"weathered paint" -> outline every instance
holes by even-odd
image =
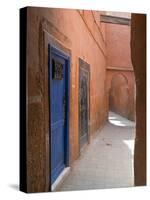
[[[50,120],[51,118],[50,123],[51,131],[50,130],[51,137],[51,147],[49,152],[51,162],[50,183],[53,183],[64,169],[64,168],[68,166],[69,160],[68,154],[69,150],[69,126],[68,128],[69,122],[69,95],[70,81],[69,77],[70,73],[70,59],[68,55],[66,55],[61,51],[49,45],[49,57],[48,55],[49,61],[49,89],[50,99],[49,97],[50,103],[50,116],[51,114]],[[61,67],[61,70],[55,69],[57,67]]]

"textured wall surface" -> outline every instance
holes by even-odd
[[[133,68],[131,60],[130,39],[130,26],[126,25],[114,24],[107,24],[106,27],[106,31],[107,55],[107,87],[108,101],[109,109],[131,120],[135,120],[135,100],[136,96],[135,91],[135,81]]]
[[[50,37],[53,44],[57,43],[57,46],[61,46],[62,49],[67,49],[71,57],[70,90],[70,122],[69,126],[70,134],[70,162],[72,163],[79,156],[78,119],[78,84],[79,56],[90,65],[90,134],[93,134],[97,129],[101,127],[106,120],[107,116],[106,97],[105,93],[106,65],[105,33],[105,24],[101,25],[99,21],[99,13],[92,11],[85,11],[62,9],[34,8],[30,7],[27,11],[27,78],[27,96],[28,110],[27,115],[28,131],[27,136],[28,140],[27,147],[28,154],[27,161],[28,192],[35,192],[48,190],[48,181],[47,177],[49,173],[47,170],[46,166],[48,166],[48,146],[49,140],[48,133],[49,135],[48,113],[48,89],[46,85],[48,85],[47,66],[46,68],[47,61],[48,43]]]
[[[71,60],[70,81],[70,120],[69,124],[70,144],[70,165],[79,155],[79,135],[78,131],[79,127],[78,120],[78,106],[79,58],[80,58],[90,65],[90,132],[91,136],[97,129],[101,128],[107,119],[108,111],[109,108],[130,119],[134,119],[135,96],[134,73],[131,61],[130,42],[130,26],[100,23],[99,12],[91,11],[64,9],[34,8],[31,7],[27,9],[27,97],[26,101],[27,107],[27,180],[27,192],[40,192],[49,190],[49,184],[50,168],[49,157],[50,137],[48,83],[48,44],[50,43],[70,55]],[[141,72],[141,66],[145,67],[144,63],[140,60],[138,64],[134,60],[136,79],[140,78],[141,84],[146,84],[142,79],[142,75],[145,79],[145,71]],[[142,95],[140,100],[139,90],[142,93],[143,86],[137,85],[137,97],[138,99],[136,108],[137,116],[143,111],[142,102],[146,101]],[[138,127],[137,135],[142,139],[142,130],[146,127],[140,124],[141,117],[137,117]],[[137,149],[135,158],[140,160],[144,159]],[[136,177],[139,171],[139,162],[135,162],[136,170]],[[134,53],[134,57],[139,56],[140,49],[138,54]],[[134,37],[139,39],[141,35]],[[141,152],[145,153],[144,148]],[[143,121],[145,116],[143,112],[143,119]],[[141,23],[141,30],[143,28]],[[144,167],[141,169],[144,171]]]
[[[107,24],[106,27],[106,31],[107,49],[107,66],[118,67],[116,66],[128,68],[132,68],[131,58],[130,43],[130,26],[126,25],[116,24]]]
[[[109,109],[131,120],[135,120],[135,108],[136,94],[135,83],[134,72],[132,71],[114,70],[110,69],[112,70],[107,70],[107,83],[108,89],[107,87],[108,99]]]

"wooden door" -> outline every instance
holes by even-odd
[[[79,141],[80,151],[84,145],[88,142],[89,132],[89,86],[90,68],[89,64],[85,62],[81,59],[79,59]]]
[[[68,100],[68,83],[69,85],[68,78],[68,58],[65,57],[62,52],[53,48],[51,48],[50,63],[50,105],[51,113],[50,111],[51,117],[51,149],[51,183],[55,183],[54,182],[66,166],[67,165],[67,161],[68,147],[67,149],[68,133],[67,125],[68,123],[68,109],[69,105]]]

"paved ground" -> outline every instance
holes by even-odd
[[[128,187],[133,186],[133,178],[134,180],[133,171],[133,152],[134,144],[135,128],[135,124],[132,122],[114,113],[110,112],[109,116],[109,120],[101,131],[97,131],[91,142],[84,151],[81,155],[79,159],[74,162],[71,172],[64,182],[60,190],[61,191],[78,190],[95,189],[99,189],[121,187]]]

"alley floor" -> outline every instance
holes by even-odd
[[[91,140],[91,142],[84,150],[81,154],[78,160],[75,161],[73,165],[70,173],[64,182],[59,190],[62,191],[84,190],[93,189],[100,189],[122,187],[129,187],[133,186],[134,175],[133,170],[133,155],[134,149],[135,127],[135,123],[128,120],[124,118],[117,114],[110,112],[108,121],[102,129],[96,132]]]

